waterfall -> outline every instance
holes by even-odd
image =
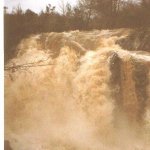
[[[74,31],[59,33],[45,33],[37,35],[33,35],[25,39],[23,39],[16,49],[17,55],[5,65],[5,140],[9,141],[10,145],[13,150],[100,150],[146,150],[150,149],[150,84],[150,57],[149,52],[142,51],[131,51],[124,49],[118,41],[127,38],[132,32],[128,29],[121,29],[117,30],[95,30],[87,32]]]

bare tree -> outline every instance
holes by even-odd
[[[23,13],[23,11],[20,4],[18,4],[18,6],[13,8],[12,12],[13,14],[22,15]]]
[[[54,12],[55,10],[55,6],[53,6],[50,4],[49,3],[46,7],[46,14],[50,14]]]
[[[59,7],[60,12],[62,15],[66,15],[66,5],[65,0],[60,0]]]
[[[120,6],[121,0],[111,0],[111,5],[112,9],[111,12],[116,14],[120,9]]]

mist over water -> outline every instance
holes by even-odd
[[[38,35],[34,35],[21,41],[16,50],[17,55],[14,59],[10,60],[6,66],[5,77],[5,140],[8,140],[13,150],[150,150],[150,97],[150,55],[146,52],[129,51],[125,50],[119,45],[117,41],[127,37],[131,32],[131,30],[123,29],[119,30],[108,30],[85,32],[74,31],[61,33],[47,33]]]

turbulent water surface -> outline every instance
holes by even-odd
[[[122,29],[118,30],[108,30],[84,32],[75,31],[60,33],[46,33],[32,36],[23,40],[18,46],[16,50],[17,56],[6,64],[5,69],[5,140],[9,141],[10,147],[14,150],[149,150],[150,148],[150,66],[150,58],[149,51],[141,46],[141,51],[128,51],[128,47],[131,41],[124,42],[133,31],[129,29]],[[135,39],[133,50],[137,50],[139,43],[143,44],[139,39]],[[125,51],[124,44],[127,48]]]

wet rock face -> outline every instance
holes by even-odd
[[[150,29],[135,29],[137,30],[133,30],[127,37],[120,39],[119,38],[116,42],[116,44],[118,44],[124,49],[130,50],[133,51],[143,51],[141,50],[145,51],[150,52]]]
[[[6,148],[11,149],[10,144],[14,150],[75,150],[95,150],[99,149],[110,150],[126,150],[141,149],[150,150],[150,98],[150,54],[142,51],[138,52],[128,51],[121,48],[115,41],[126,38],[131,33],[131,30],[120,29],[120,30],[107,31],[109,30],[84,32],[74,31],[67,33],[50,33],[38,35],[23,40],[18,47],[19,51],[16,57],[8,62],[5,68],[5,138],[10,140],[5,142]]]
[[[135,90],[137,97],[139,105],[139,108],[137,116],[137,120],[141,120],[143,117],[143,113],[144,115],[145,108],[147,104],[147,101],[149,101],[148,93],[147,89],[150,87],[148,87],[149,83],[149,69],[150,65],[149,64],[145,64],[145,62],[136,62],[134,63],[134,67],[135,69],[133,71],[133,79],[135,82],[135,86],[136,90]]]
[[[140,123],[144,120],[145,110],[147,103],[150,99],[148,96],[148,89],[149,81],[150,75],[149,77],[150,66],[150,62],[148,61],[137,59],[136,57],[128,56],[123,58],[119,58],[118,54],[114,53],[111,58],[110,65],[110,69],[112,74],[110,80],[111,86],[113,90],[112,89],[112,94],[114,97],[119,110],[125,112],[123,112],[131,122],[135,122]]]
[[[119,105],[121,105],[121,100],[120,102],[121,98],[121,94],[122,96],[121,91],[121,65],[122,61],[120,57],[119,57],[117,53],[114,52],[110,57],[110,64],[109,62],[111,74],[110,81],[110,85],[112,88],[112,96],[116,99],[116,103]]]

